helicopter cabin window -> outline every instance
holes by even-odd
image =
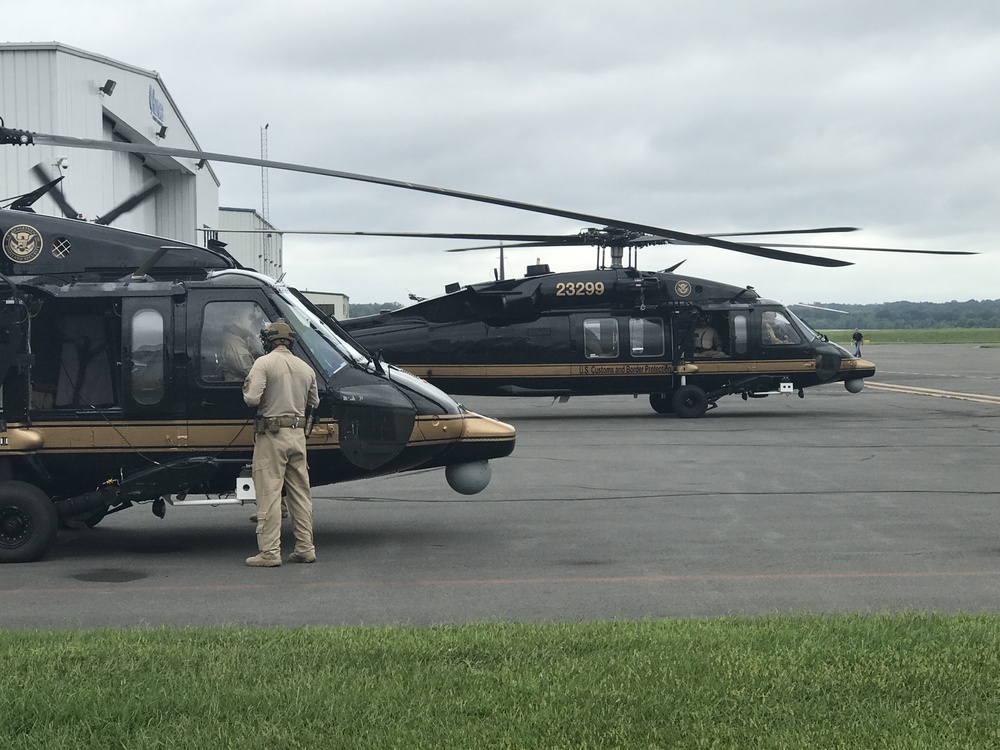
[[[216,301],[205,304],[199,349],[199,373],[202,380],[211,383],[235,383],[242,384],[254,361],[264,353],[260,338],[260,330],[269,321],[260,306],[251,301]]]
[[[769,310],[762,313],[761,337],[762,343],[766,345],[778,345],[801,344],[801,337],[786,315],[779,311]]]
[[[149,405],[158,403],[163,397],[165,389],[165,342],[163,317],[158,310],[146,308],[137,311],[132,320],[132,365],[131,378],[132,396],[137,403]]]
[[[615,358],[619,356],[619,345],[618,324],[616,318],[604,318],[600,319],[587,319],[583,320],[585,355],[588,359]]]
[[[629,338],[631,355],[638,357],[650,357],[661,356],[665,353],[663,323],[661,319],[631,318],[629,322]]]
[[[117,364],[120,336],[119,317],[111,303],[90,300],[82,304],[76,299],[67,304],[60,300],[47,299],[32,316],[30,344],[36,361],[32,367],[31,408],[38,410],[89,407],[109,407],[117,404]]]
[[[738,355],[746,354],[748,350],[749,331],[748,316],[743,313],[733,315],[734,352]]]

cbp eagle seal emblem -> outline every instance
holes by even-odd
[[[690,295],[692,291],[692,287],[689,281],[683,280],[678,280],[675,285],[675,292],[678,297],[686,297]]]
[[[11,226],[3,236],[2,245],[4,254],[11,260],[18,263],[30,263],[41,254],[43,242],[41,234],[34,227],[24,224]]]

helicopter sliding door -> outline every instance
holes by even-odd
[[[665,320],[659,316],[604,315],[596,313],[575,315],[573,323],[574,348],[579,366],[579,377],[575,378],[575,391],[581,394],[621,393],[625,392],[644,393],[667,390],[673,347],[673,337]]]
[[[788,360],[799,358],[807,358],[811,356],[811,352],[804,337],[785,310],[781,308],[758,308],[759,318],[755,318],[757,332],[756,343],[760,346],[762,359]]]
[[[588,360],[616,359],[621,358],[625,360],[633,359],[644,362],[665,360],[670,350],[670,333],[661,317],[613,317],[583,316],[581,323],[583,335],[583,357]]]
[[[253,413],[243,401],[242,384],[255,359],[264,353],[259,334],[264,325],[277,317],[268,301],[254,289],[235,288],[210,290],[194,289],[189,291],[188,314],[188,334],[191,345],[187,395],[189,413],[204,419],[245,422]]]

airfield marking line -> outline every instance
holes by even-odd
[[[868,382],[866,386],[877,390],[914,395],[923,395],[949,399],[969,401],[980,403],[1000,405],[1000,396],[995,396],[951,391],[913,386],[906,386],[894,384]]]
[[[5,596],[21,593],[37,595],[45,594],[98,593],[133,593],[157,591],[240,591],[264,590],[278,586],[285,588],[290,586],[306,589],[317,588],[336,589],[378,587],[489,586],[614,583],[681,583],[711,581],[837,580],[904,579],[976,577],[1000,577],[1000,570],[994,571],[914,572],[874,572],[738,574],[714,573],[681,575],[548,577],[531,578],[465,579],[438,579],[304,582],[297,584],[286,579],[277,580],[273,583],[235,584],[116,586],[106,584],[75,587],[39,588],[18,588],[2,591]]]

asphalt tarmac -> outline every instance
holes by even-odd
[[[314,489],[317,564],[248,569],[242,559],[256,551],[252,507],[169,507],[161,520],[146,505],[107,517],[94,529],[61,531],[56,545],[41,562],[0,567],[0,628],[250,625],[255,626],[425,625],[482,621],[532,622],[818,613],[921,611],[978,613],[1000,611],[1000,350],[966,346],[867,346],[863,355],[877,364],[879,374],[856,396],[837,385],[747,402],[731,396],[698,421],[654,414],[644,397],[577,398],[563,404],[547,399],[464,398],[467,407],[516,425],[519,440],[513,457],[494,462],[492,483],[482,494],[465,498],[449,490],[441,470]],[[291,549],[290,527],[285,526],[285,553]]]

